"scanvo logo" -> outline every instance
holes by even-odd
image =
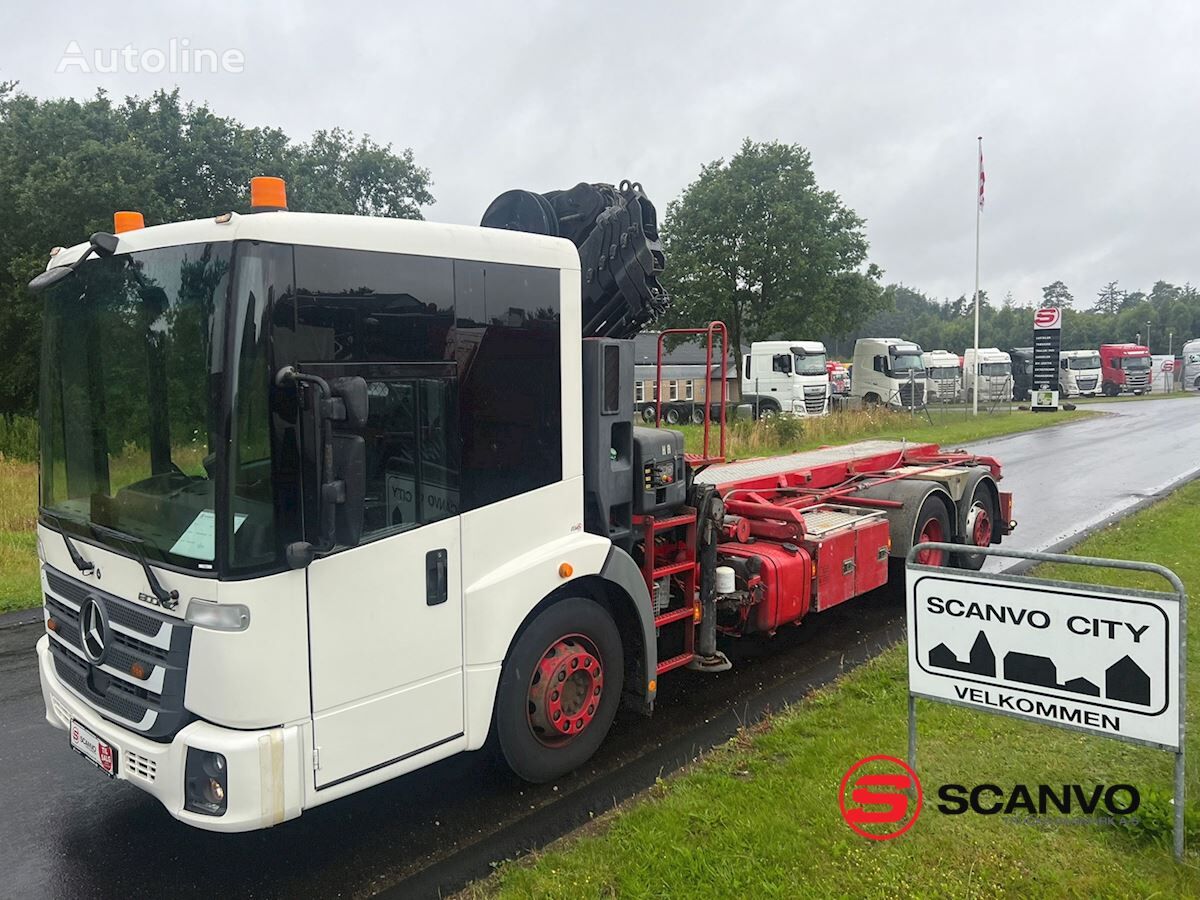
[[[842,779],[839,792],[839,808],[844,819],[852,830],[865,838],[882,841],[898,837],[908,831],[919,817],[923,802],[922,788],[915,772],[903,761],[887,755],[876,755],[861,759],[849,768]],[[907,792],[915,788],[915,802]]]
[[[1034,328],[1040,330],[1055,329],[1061,327],[1062,312],[1057,308],[1042,308],[1035,311],[1034,322]]]

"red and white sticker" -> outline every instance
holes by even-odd
[[[115,775],[115,754],[110,744],[101,740],[93,732],[72,720],[70,728],[70,746],[77,751],[109,776]]]
[[[1042,308],[1035,311],[1034,322],[1034,326],[1035,330],[1041,330],[1056,329],[1061,327],[1062,311],[1057,308]]]

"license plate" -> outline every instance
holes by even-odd
[[[116,750],[109,744],[99,739],[96,735],[76,721],[72,721],[70,727],[70,746],[111,778],[115,775],[116,767]]]

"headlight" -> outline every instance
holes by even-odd
[[[250,610],[243,604],[220,604],[193,598],[188,604],[185,621],[193,625],[214,630],[239,632],[247,629],[250,622]]]
[[[224,814],[227,808],[227,762],[223,754],[188,747],[185,768],[185,808],[190,811],[205,815],[220,816]]]

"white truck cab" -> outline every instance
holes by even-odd
[[[1060,391],[1063,398],[1082,396],[1094,397],[1100,394],[1102,389],[1102,379],[1101,360],[1097,350],[1073,350],[1060,352]]]
[[[916,343],[896,338],[862,338],[856,341],[853,362],[851,395],[866,405],[885,405],[900,408],[921,407],[925,401],[926,378],[922,350]]]
[[[1184,344],[1181,352],[1182,358],[1182,387],[1186,390],[1200,391],[1200,340],[1190,340]]]
[[[927,397],[930,402],[951,403],[958,401],[961,397],[962,381],[962,369],[958,355],[944,350],[932,350],[921,354],[925,368]]]
[[[742,363],[741,402],[752,406],[758,415],[765,416],[786,413],[802,416],[825,415],[829,409],[830,382],[827,366],[826,348],[822,343],[813,341],[760,341],[751,343],[750,352],[744,356]]]
[[[965,399],[969,403],[974,402],[975,379],[976,369],[978,369],[978,379],[979,401],[984,402],[1005,402],[1013,400],[1013,380],[1011,355],[993,346],[992,348],[980,348],[977,355],[974,348],[967,348],[964,354],[963,374]]]

